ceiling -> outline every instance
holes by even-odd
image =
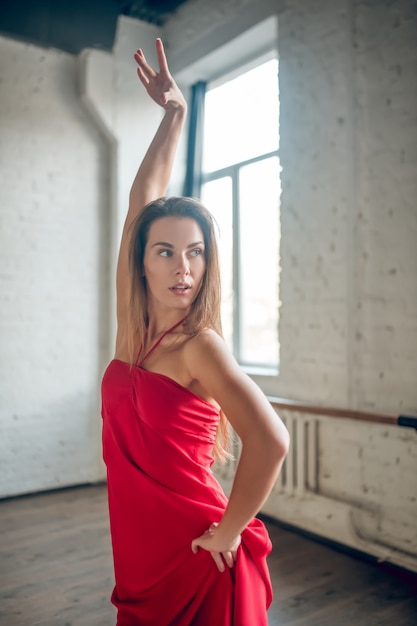
[[[76,55],[85,48],[97,48],[108,51],[112,50],[118,15],[127,15],[161,27],[185,0],[18,0],[0,0],[0,35],[18,39],[44,47],[53,47]]]

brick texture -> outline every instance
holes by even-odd
[[[0,109],[0,190],[1,197],[0,222],[0,371],[1,385],[0,408],[0,496],[95,480],[103,475],[99,446],[98,382],[103,356],[103,335],[106,325],[106,306],[107,278],[101,267],[105,262],[108,170],[106,145],[84,111],[78,96],[76,60],[70,55],[1,38],[0,70],[1,86]]]

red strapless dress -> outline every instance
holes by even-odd
[[[115,576],[112,602],[118,608],[117,626],[267,626],[267,609],[273,597],[266,558],[271,549],[271,542],[262,521],[254,519],[243,532],[235,567],[219,572],[210,554],[202,549],[195,555],[191,549],[191,541],[205,532],[212,522],[220,521],[227,504],[227,498],[211,470],[213,459],[212,453],[219,416],[217,409],[170,378],[118,360],[112,360],[104,374],[102,386],[103,455],[107,468],[109,509]]]

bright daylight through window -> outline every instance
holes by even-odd
[[[226,82],[207,91],[205,101],[202,200],[212,211],[219,225],[222,272],[222,320],[224,334],[241,365],[276,369],[279,359],[278,320],[279,311],[280,167],[278,156],[279,127],[278,62],[274,57]]]

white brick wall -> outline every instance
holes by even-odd
[[[282,303],[280,325],[281,357],[279,395],[344,406],[349,403],[349,310],[350,306],[349,251],[351,228],[352,192],[351,188],[352,80],[350,69],[351,42],[346,2],[315,2],[305,8],[295,1],[279,21],[280,85],[282,190],[281,205],[282,247],[281,299]]]
[[[417,21],[414,3],[403,0],[395,3],[366,3],[359,6],[355,16],[357,43],[355,58],[356,98],[355,161],[357,185],[356,276],[357,304],[354,341],[355,361],[354,385],[357,405],[415,412],[417,408],[417,48]]]
[[[108,169],[106,144],[91,123],[78,98],[76,60],[70,55],[0,38],[1,95],[0,100],[0,195],[0,380],[0,495],[8,495],[94,480],[104,475],[100,459],[99,377],[103,364],[103,339],[107,322],[106,307],[107,279],[105,267],[108,202]]]

